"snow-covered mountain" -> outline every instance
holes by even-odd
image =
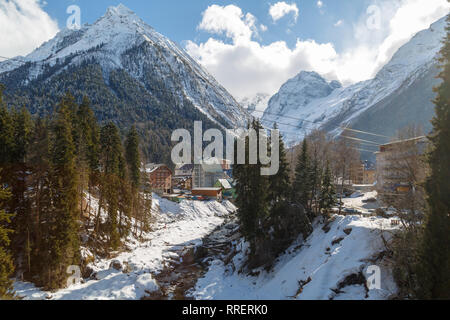
[[[108,9],[105,15],[91,25],[85,25],[79,30],[64,30],[27,56],[0,63],[0,82],[5,83],[9,95],[32,92],[40,85],[39,90],[46,90],[46,95],[57,95],[66,90],[70,90],[76,94],[87,94],[96,106],[96,114],[103,119],[120,119],[120,113],[128,108],[135,109],[136,121],[147,120],[141,113],[153,113],[149,105],[162,104],[162,108],[154,113],[167,112],[173,117],[184,116],[179,112],[193,113],[192,109],[196,109],[213,123],[226,127],[233,127],[242,125],[248,114],[223,87],[179,46],[153,29],[145,23],[133,12],[124,6],[120,5]],[[25,103],[33,111],[50,107],[48,98],[38,100],[30,93]],[[93,86],[101,87],[114,103],[114,110],[104,110],[100,103],[112,102],[98,99],[104,93],[94,92]],[[138,101],[127,101],[132,99],[139,95]],[[86,80],[86,70],[90,73]]]
[[[392,136],[394,132],[404,126],[415,122],[429,128],[428,122],[432,118],[434,110],[431,101],[433,96],[432,87],[438,83],[434,76],[438,74],[436,58],[442,46],[442,41],[445,36],[446,18],[442,18],[426,30],[419,32],[406,44],[398,50],[389,63],[380,70],[374,79],[354,84],[348,87],[343,87],[336,81],[328,82],[315,72],[302,72],[283,85],[278,93],[271,98],[263,118],[263,122],[268,128],[277,122],[287,141],[292,143],[300,140],[313,129],[321,128],[334,134],[339,133],[342,126],[349,125],[353,128]]]
[[[268,105],[268,103],[271,97],[269,94],[263,93],[259,93],[252,97],[247,97],[241,100],[240,102],[241,106],[245,109],[255,117],[257,118],[261,118]]]

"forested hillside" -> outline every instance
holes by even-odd
[[[140,83],[131,77],[123,70],[116,70],[111,72],[108,79],[104,78],[100,64],[93,61],[83,63],[79,66],[63,70],[67,63],[62,63],[53,67],[48,67],[44,73],[24,86],[20,85],[23,79],[20,75],[28,72],[31,64],[25,65],[13,71],[9,77],[0,77],[0,81],[4,81],[5,87],[5,101],[9,107],[14,106],[26,106],[30,113],[41,117],[50,116],[54,113],[56,105],[67,92],[71,92],[77,103],[81,103],[84,96],[89,97],[96,119],[103,124],[110,122],[116,123],[122,136],[135,124],[141,138],[144,155],[148,162],[163,163],[170,163],[171,135],[174,130],[181,128],[192,130],[194,121],[203,121],[206,128],[218,126],[191,104],[190,100],[185,100],[182,105],[171,96],[162,90],[158,96],[153,95]],[[164,88],[156,79],[155,82],[150,84],[156,88]]]
[[[77,103],[81,103],[84,96],[88,97],[96,118],[102,125],[112,121],[117,125],[123,137],[133,124],[141,137],[144,156],[148,162],[169,163],[170,156],[171,134],[176,129],[192,129],[194,121],[202,121],[206,129],[213,127],[220,129],[244,126],[247,119],[247,113],[223,87],[185,52],[182,48],[150,27],[133,12],[124,6],[120,5],[108,9],[104,16],[91,25],[85,25],[79,30],[65,29],[25,57],[0,62],[0,82],[5,85],[5,101],[10,106],[24,106],[33,114],[41,116],[52,115],[56,105],[68,91],[74,96]]]
[[[25,107],[8,109],[2,98],[0,89],[0,157],[1,211],[0,220],[1,234],[0,251],[2,263],[0,278],[2,291],[5,287],[4,282],[13,274],[48,289],[55,289],[65,286],[68,275],[67,267],[71,265],[81,266],[82,273],[88,262],[82,254],[81,247],[88,248],[97,255],[106,257],[121,248],[123,240],[131,233],[137,237],[150,227],[151,195],[148,184],[140,175],[141,159],[139,138],[135,126],[131,127],[125,139],[121,139],[117,126],[111,121],[102,126],[96,120],[87,98],[82,98],[82,103],[78,104],[73,96],[66,94],[59,103],[52,105],[55,112],[44,117],[32,117]],[[3,297],[12,294],[8,288],[7,292],[0,291]],[[92,201],[94,197],[99,200],[94,206]]]

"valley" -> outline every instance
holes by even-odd
[[[299,10],[297,1],[259,4],[258,17],[234,4],[211,3],[200,11],[196,2],[174,16],[154,16],[143,3],[137,13],[122,4],[105,9],[102,0],[83,23],[60,28],[61,18],[50,16],[60,8],[45,12],[46,2],[27,0],[35,9],[27,11],[19,0],[0,1],[0,25],[12,26],[11,17],[40,11],[50,34],[25,54],[0,53],[0,300],[93,300],[188,301],[182,310],[183,316],[217,317],[221,311],[212,305],[199,307],[194,301],[236,301],[431,300],[450,298],[449,261],[450,128],[449,98],[449,2],[439,4],[435,11],[420,10],[421,0],[404,0],[390,8],[390,18],[373,30],[364,21],[370,7],[350,19],[351,10],[338,10],[329,3],[313,1]],[[226,311],[233,315],[260,312],[256,303]],[[354,73],[377,67],[371,76],[353,81]],[[151,27],[148,20],[175,38],[180,44]],[[343,76],[341,70],[359,64],[360,69]],[[331,26],[312,29],[312,20]],[[331,19],[343,16],[335,23],[329,21],[329,10],[336,10]],[[313,9],[315,13],[306,19],[302,12]],[[406,32],[415,21],[418,32]],[[7,52],[16,40],[6,43]],[[179,30],[188,23],[191,29]]]

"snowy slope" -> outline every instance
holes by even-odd
[[[54,293],[44,292],[29,283],[15,282],[16,293],[26,299],[41,299],[84,300],[103,300],[107,299],[132,300],[141,298],[150,292],[159,290],[158,284],[154,279],[154,275],[160,273],[169,260],[180,260],[178,251],[188,246],[195,246],[201,244],[203,238],[217,227],[223,223],[225,217],[236,209],[231,203],[184,201],[178,204],[162,199],[154,195],[153,210],[157,220],[152,227],[155,230],[145,235],[146,241],[142,243],[130,238],[127,243],[130,248],[129,252],[123,252],[113,259],[107,260],[97,260],[90,266],[97,274],[97,280],[90,280],[83,284],[74,285],[66,289],[60,290]],[[127,274],[109,267],[113,260],[117,260],[131,268]]]
[[[110,7],[104,16],[91,25],[86,25],[79,30],[70,30],[66,29],[60,32],[52,39],[22,59],[23,63],[17,61],[0,63],[0,75],[6,72],[10,73],[27,62],[31,65],[27,75],[23,81],[22,86],[43,74],[47,67],[57,65],[69,57],[73,60],[65,68],[93,59],[101,64],[103,72],[107,82],[109,73],[114,70],[123,69],[132,77],[140,82],[151,92],[146,76],[151,72],[153,78],[157,78],[159,82],[164,84],[164,88],[159,88],[175,96],[181,102],[186,99],[192,102],[194,106],[213,120],[220,118],[226,121],[229,126],[239,126],[247,114],[228,92],[181,48],[146,24],[133,12],[124,6],[120,5],[116,7]]]
[[[371,261],[384,249],[380,236],[383,231],[386,235],[391,228],[390,220],[378,218],[367,218],[356,216],[335,216],[328,232],[324,231],[321,224],[317,224],[313,233],[305,242],[298,240],[279,260],[271,273],[263,271],[257,276],[245,276],[234,271],[231,265],[225,266],[223,262],[219,260],[214,261],[205,276],[199,280],[196,287],[191,294],[194,298],[203,300],[218,299],[251,300],[255,299],[268,300],[289,300],[293,299],[304,300],[383,300],[396,293],[396,287],[393,281],[390,269],[386,267],[382,261]],[[369,290],[362,284],[342,284],[348,276],[362,274],[367,280],[371,275],[366,268],[372,265],[377,265],[381,270],[381,288]],[[247,249],[244,243],[240,242],[237,247],[241,250],[232,261],[237,271],[244,258],[244,253]]]
[[[253,117],[257,118],[261,118],[263,115],[268,105],[269,101],[271,97],[269,94],[261,93],[259,93],[254,96],[245,98],[240,101],[241,106],[245,109],[250,113],[251,113]]]
[[[389,63],[380,70],[374,79],[358,83],[341,89],[336,82],[329,83],[316,73],[310,73],[302,72],[282,86],[278,94],[272,97],[263,119],[266,126],[272,126],[275,121],[279,123],[281,131],[289,142],[299,141],[313,129],[323,128],[332,133],[339,133],[339,126],[350,124],[358,118],[364,112],[391,95],[398,94],[416,80],[435,66],[438,53],[442,45],[442,40],[445,36],[446,17],[434,23],[429,29],[420,32],[416,35],[406,44],[398,50]]]
[[[230,264],[225,266],[222,260],[212,261],[206,274],[199,279],[195,287],[188,295],[200,300],[221,299],[241,300],[254,299],[276,300],[280,299],[321,300],[336,299],[354,300],[373,299],[387,299],[396,292],[396,287],[392,279],[391,271],[384,261],[377,258],[383,250],[381,234],[389,238],[389,232],[393,230],[390,219],[354,216],[335,216],[333,221],[328,224],[328,231],[322,223],[316,222],[314,231],[306,241],[300,239],[295,243],[277,260],[273,270],[268,273],[262,270],[258,276],[246,276],[237,272],[245,259],[245,255],[248,248],[243,240],[233,240],[238,252]],[[122,253],[113,259],[105,260],[98,259],[89,265],[96,273],[95,279],[54,292],[45,292],[28,283],[16,282],[15,287],[17,294],[25,299],[86,300],[131,300],[138,299],[160,290],[159,283],[154,279],[170,262],[181,261],[180,251],[188,247],[194,247],[202,244],[202,239],[223,223],[226,217],[237,209],[230,203],[184,201],[178,204],[154,196],[154,211],[157,218],[152,231],[145,235],[146,241],[141,243],[131,238],[126,242],[130,250]],[[377,265],[381,271],[381,288],[369,290],[361,282],[341,284],[350,276],[362,274],[364,278],[368,278],[367,267]],[[365,207],[362,201],[377,194],[367,193],[364,197],[345,199],[346,206]],[[116,260],[129,269],[125,272],[118,271],[110,267],[111,263]]]

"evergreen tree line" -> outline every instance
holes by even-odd
[[[418,298],[427,299],[450,299],[450,178],[450,15],[447,19],[447,35],[441,53],[440,61],[442,70],[439,76],[442,81],[441,85],[436,88],[437,96],[435,100],[435,116],[432,122],[433,130],[430,136],[430,141],[432,146],[428,159],[431,171],[425,186],[428,197],[428,211],[423,235],[420,247],[418,274],[419,283]]]
[[[429,136],[430,146],[426,159],[429,169],[429,173],[424,185],[426,195],[425,216],[424,221],[414,228],[406,228],[396,236],[395,242],[392,246],[392,252],[394,263],[394,274],[399,290],[399,298],[416,299],[450,299],[450,164],[450,25],[450,17],[447,17],[447,33],[439,61],[442,69],[439,77],[443,82],[435,89],[437,96],[434,101],[435,107],[435,116],[432,121],[433,129]]]
[[[132,232],[137,236],[148,230],[151,206],[151,192],[140,171],[141,166],[139,140],[136,128],[132,126],[123,144],[117,126],[112,122],[100,127],[91,109],[89,100],[85,97],[79,105],[71,94],[67,94],[62,98],[53,115],[45,118],[32,118],[26,108],[7,108],[2,98],[2,91],[0,87],[0,183],[2,187],[0,195],[0,297],[12,296],[11,284],[8,279],[14,274],[49,290],[64,287],[68,276],[67,267],[73,265],[84,266],[80,253],[80,245],[86,246],[96,253],[107,256],[112,251],[120,249],[122,242]],[[94,207],[93,198],[98,199],[98,205]]]
[[[38,115],[42,117],[53,113],[54,106],[60,103],[59,99],[68,91],[75,97],[77,102],[81,102],[83,96],[88,96],[91,102],[90,106],[93,110],[97,119],[103,123],[112,121],[119,127],[122,137],[127,134],[126,130],[135,124],[141,141],[141,152],[149,163],[171,163],[171,154],[172,148],[171,135],[174,130],[183,128],[189,130],[193,135],[193,127],[194,121],[202,121],[205,129],[217,128],[217,124],[196,108],[190,100],[186,98],[180,99],[178,94],[171,92],[155,72],[152,65],[148,65],[145,73],[145,87],[123,70],[113,70],[108,74],[108,79],[104,79],[101,64],[97,59],[93,58],[74,65],[70,65],[76,55],[74,54],[58,61],[51,67],[46,67],[42,74],[35,79],[27,81],[30,70],[34,67],[34,63],[27,63],[10,73],[5,74],[0,80],[5,86],[4,99],[9,107],[25,105],[32,115]],[[129,68],[133,69],[132,61],[142,59],[139,51],[143,48],[136,47],[127,51],[124,55],[124,62]],[[226,128],[230,124],[217,114],[214,118]],[[168,87],[181,87],[177,81],[178,75],[173,76],[174,83]]]
[[[235,164],[233,168],[233,174],[236,184],[238,215],[242,233],[250,245],[250,253],[247,268],[252,269],[263,265],[269,266],[277,256],[290,246],[292,242],[302,234],[306,238],[312,231],[311,220],[320,215],[327,216],[336,203],[336,194],[333,184],[333,175],[329,160],[321,161],[309,152],[307,138],[303,142],[301,151],[296,162],[295,176],[292,180],[290,174],[291,170],[287,154],[281,135],[279,139],[279,148],[280,160],[278,173],[271,176],[261,176],[261,170],[265,166],[258,160],[257,164],[249,164],[249,136],[245,140],[247,164]],[[261,138],[258,130],[263,128],[259,120],[254,120],[249,127],[257,132],[257,142]],[[259,143],[257,153],[259,155]]]
[[[321,147],[317,148],[317,138],[324,134],[317,132],[307,137],[302,143],[295,159],[286,162],[286,152],[280,140],[280,169],[277,175],[268,177],[261,176],[260,169],[264,166],[260,163],[253,165],[234,165],[234,174],[236,184],[238,213],[242,233],[250,245],[250,253],[247,265],[248,269],[271,264],[279,254],[283,251],[301,234],[305,237],[310,233],[310,220],[320,215],[327,215],[336,203],[336,195],[333,182],[335,178],[340,178],[342,183],[340,193],[344,193],[344,181],[350,178],[352,165],[359,160],[355,151],[356,146],[343,139],[322,143]],[[419,222],[415,203],[421,199],[410,199],[408,205],[409,210],[414,216],[412,223],[414,228],[404,228],[395,234],[394,242],[388,246],[394,265],[394,276],[399,288],[399,299],[450,299],[450,122],[450,28],[449,25],[439,61],[442,70],[439,76],[442,82],[436,89],[435,116],[432,121],[433,129],[429,136],[430,146],[426,160],[429,171],[424,186],[426,202],[424,208],[425,218]],[[253,121],[250,127],[256,130],[263,128],[258,121]],[[246,138],[247,155],[249,159],[248,138]]]
[[[291,201],[302,205],[306,210],[310,219],[314,219],[318,215],[323,214],[328,215],[337,202],[336,195],[336,191],[334,185],[334,176],[330,164],[330,160],[327,156],[323,164],[315,152],[310,152],[308,138],[302,142],[301,150],[299,154],[295,168],[295,173],[292,185]]]

